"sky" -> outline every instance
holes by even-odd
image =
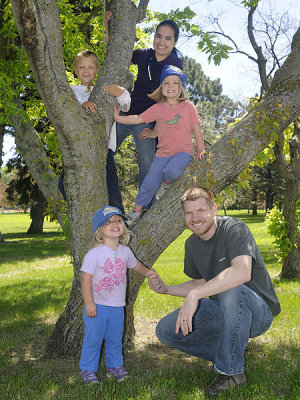
[[[205,74],[212,80],[219,78],[223,88],[223,93],[236,101],[240,100],[245,101],[259,92],[260,84],[256,64],[245,56],[236,54],[231,55],[229,59],[222,61],[219,66],[215,66],[213,62],[209,64],[207,60],[207,55],[198,50],[196,40],[188,40],[183,34],[179,37],[177,48],[186,56],[193,58],[200,63]],[[149,0],[149,7],[153,10],[165,13],[170,11],[178,9],[182,10],[188,6],[197,14],[192,23],[199,24],[206,30],[212,30],[211,20],[211,16],[218,17],[223,30],[235,40],[241,48],[255,56],[254,52],[250,47],[247,36],[247,11],[244,7],[240,5],[241,0]],[[272,6],[273,15],[277,13],[281,16],[284,12],[288,12],[293,21],[295,28],[299,26],[300,8],[300,4],[299,0],[263,0],[263,4],[267,7],[270,2]],[[3,160],[5,164],[12,155],[12,149],[15,147],[13,138],[5,134],[3,150],[5,154]]]

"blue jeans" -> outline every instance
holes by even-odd
[[[193,160],[193,156],[188,153],[184,152],[180,152],[168,157],[159,157],[155,156],[150,169],[144,180],[144,181],[136,198],[136,204],[138,205],[147,206],[160,186],[163,181],[166,181],[166,183],[172,183],[176,181],[183,173],[187,165]]]
[[[181,331],[175,335],[175,327],[179,309],[164,317],[158,324],[156,328],[156,333],[159,340],[163,343],[184,352],[213,362],[216,371],[227,375],[233,375],[244,372],[244,354],[249,338],[258,336],[267,331],[273,320],[273,315],[265,301],[252,290],[245,285],[241,285],[218,295],[220,300],[213,300],[204,298],[199,301],[198,307],[193,317],[193,330],[188,335],[184,336]]]
[[[140,140],[138,137],[141,131],[145,128],[153,129],[154,123],[147,124],[145,123],[137,125],[129,125],[117,123],[116,125],[117,137],[117,148],[119,148],[122,143],[128,136],[132,134],[137,148],[138,154],[139,178],[139,185],[140,187],[151,166],[155,151],[155,139],[146,139]]]
[[[85,370],[97,372],[99,365],[100,353],[103,341],[105,339],[105,352],[106,364],[108,368],[113,368],[119,366],[123,366],[122,341],[124,320],[124,307],[118,307],[106,306],[97,304],[97,315],[94,319],[86,316],[86,309],[84,306],[83,315],[83,319],[85,327],[85,334],[81,354],[80,365],[79,363],[80,370]]]

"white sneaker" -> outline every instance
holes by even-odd
[[[127,217],[126,223],[129,227],[131,226],[139,220],[142,216],[142,212],[139,212],[134,209],[133,209],[127,214],[126,219]]]
[[[160,187],[156,193],[155,196],[156,200],[158,200],[164,195],[168,188],[169,188],[170,184],[164,183],[162,183]]]

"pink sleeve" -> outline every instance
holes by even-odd
[[[145,111],[141,114],[139,115],[143,118],[144,122],[149,123],[157,120],[157,108],[158,104],[156,104],[150,107]]]

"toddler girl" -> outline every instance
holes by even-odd
[[[107,377],[114,377],[120,382],[129,375],[123,366],[122,343],[126,286],[126,277],[127,267],[149,278],[158,276],[154,270],[150,270],[137,260],[128,245],[130,234],[124,223],[124,216],[117,207],[106,206],[101,208],[94,214],[92,222],[94,237],[92,243],[92,249],[85,255],[81,269],[82,273],[82,292],[85,304],[83,315],[85,330],[80,362],[80,375],[85,383],[98,383],[96,374],[99,365],[100,351],[104,339],[106,344],[105,351],[107,370]]]

